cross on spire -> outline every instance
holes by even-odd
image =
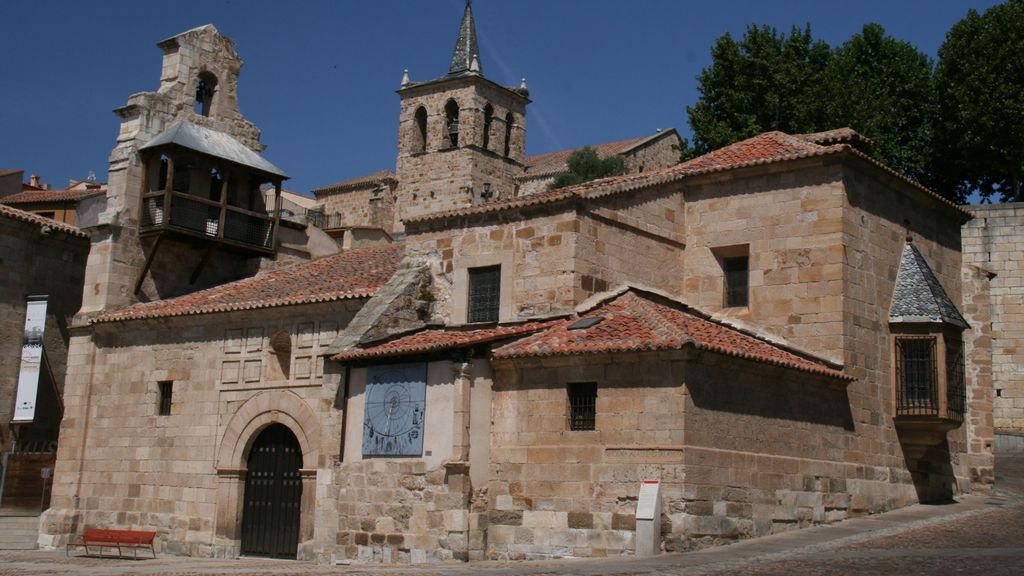
[[[469,72],[477,74],[482,74],[477,38],[470,0],[467,0],[458,36],[454,48],[449,70],[449,75],[456,75]]]

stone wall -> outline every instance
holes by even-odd
[[[21,360],[27,296],[47,295],[47,315],[44,347],[54,378],[57,391],[63,390],[69,340],[67,321],[79,310],[89,239],[54,230],[46,231],[38,224],[19,221],[0,215],[0,267],[4,272],[0,277],[0,452],[8,449],[12,437],[9,423],[13,417]],[[40,414],[40,419],[50,419],[49,425],[56,427],[57,414]],[[47,386],[41,377],[40,386]]]
[[[1019,204],[994,204],[969,207],[975,218],[963,226],[963,264],[975,266],[991,273],[989,303],[991,317],[992,375],[995,396],[993,400],[994,426],[998,432],[1024,433],[1024,339],[1024,207]]]
[[[358,300],[272,309],[106,324],[77,329],[72,344],[65,407],[51,509],[42,520],[41,543],[62,546],[68,536],[90,526],[157,531],[157,552],[204,556],[232,556],[238,553],[241,500],[247,447],[262,428],[275,421],[291,428],[303,449],[303,468],[313,473],[321,464],[322,441],[337,447],[337,440],[324,440],[319,431],[321,414],[331,409],[332,397],[324,397],[322,358],[318,357],[357,310]],[[310,557],[313,537],[314,476],[304,473],[300,557]],[[158,382],[170,381],[173,390],[170,416],[158,415]]]
[[[394,183],[366,183],[368,184],[338,191],[331,191],[318,196],[318,201],[323,205],[323,212],[327,220],[324,227],[330,229],[340,228],[367,227],[380,228],[390,232],[393,228],[394,219],[395,187]]]

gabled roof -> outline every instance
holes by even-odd
[[[679,164],[661,169],[600,179],[541,193],[440,212],[419,215],[405,219],[405,223],[427,222],[449,218],[516,210],[531,206],[618,194],[678,181],[690,177],[750,167],[844,153],[858,158],[900,179],[960,213],[966,218],[971,217],[969,212],[909,178],[871,158],[847,143],[824,145],[813,143],[818,134],[792,135],[774,131],[760,134]]]
[[[320,194],[345,190],[381,183],[397,183],[396,174],[390,170],[381,170],[372,173],[327,185],[313,190],[313,194]]]
[[[555,175],[568,171],[567,159],[575,152],[585,147],[563,150],[536,155],[526,158],[527,171],[516,179],[524,180]],[[624,154],[647,143],[675,133],[675,128],[653,134],[614,142],[609,142],[591,146],[597,152],[598,156],[603,158],[619,154]]]
[[[498,348],[492,353],[495,359],[596,354],[644,351],[679,350],[690,345],[694,348],[845,380],[853,379],[822,361],[797,354],[781,346],[717,321],[676,301],[633,288],[575,318],[559,321],[551,327]],[[601,319],[598,323],[586,328],[571,329],[579,319]]]
[[[76,202],[93,196],[105,194],[107,188],[103,187],[98,189],[76,189],[54,190],[28,190],[0,198],[0,203],[9,204],[20,204],[54,202]]]
[[[166,145],[173,144],[194,150],[201,153],[233,162],[272,175],[287,179],[287,175],[260,155],[231,136],[184,120],[180,120],[142,146],[140,151]]]
[[[69,235],[84,238],[88,238],[87,234],[76,227],[14,208],[0,203],[0,217],[3,217],[35,225],[42,229],[56,230]]]
[[[331,357],[334,361],[366,360],[435,352],[478,345],[530,334],[552,325],[555,321],[549,320],[512,325],[496,325],[485,327],[465,327],[428,329],[405,335],[383,342],[378,342],[341,352]]]
[[[948,296],[921,253],[909,239],[902,253],[889,313],[889,323],[944,323],[963,328],[969,327],[966,321]]]
[[[177,297],[135,305],[118,310],[103,313],[94,319],[95,323],[225,312],[371,297],[394,273],[404,254],[404,244],[392,244],[386,246],[347,251],[320,259],[270,271],[255,276]]]

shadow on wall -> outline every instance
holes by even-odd
[[[897,432],[901,437],[901,443],[907,467],[911,474],[919,502],[933,504],[953,503],[957,484],[951,461],[951,456],[948,441],[944,440],[939,444],[925,448],[917,445],[908,445],[904,440],[903,435],[897,428]]]
[[[716,366],[692,365],[688,367],[686,379],[687,388],[696,407],[707,410],[747,415],[771,419],[785,420],[837,427],[851,432],[855,429],[848,393],[845,388],[832,385],[824,378],[799,372],[778,368],[759,374],[738,370],[733,366],[720,364]]]

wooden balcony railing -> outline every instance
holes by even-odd
[[[230,244],[265,252],[273,252],[275,217],[191,195],[178,192],[167,193],[161,191],[143,196],[140,232],[145,233],[164,231],[174,231],[195,237],[214,239]],[[165,205],[170,199],[170,209]]]

